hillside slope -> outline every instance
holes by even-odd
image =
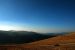
[[[11,50],[75,50],[75,33],[73,32],[74,33],[70,33],[65,35],[61,35],[56,37],[50,38],[47,39],[34,42],[25,44],[20,44],[6,45],[0,45],[0,50],[3,50],[1,49],[6,50],[4,49]]]
[[[73,45],[71,44],[75,45],[75,33],[74,32],[72,33],[61,36],[53,37],[54,38],[49,38],[45,40],[42,40],[35,42],[24,45],[25,48],[31,48],[41,46],[53,46],[66,45],[70,45],[68,44]]]
[[[37,41],[49,38],[57,35],[52,35],[54,36],[50,35],[46,35],[34,32],[22,31],[0,31],[0,45],[4,44],[2,45],[7,44],[7,45],[10,44],[22,44],[31,42],[36,41]]]

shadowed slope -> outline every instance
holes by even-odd
[[[36,41],[45,39],[56,36],[58,35],[46,35],[34,32],[22,31],[0,31],[0,44],[8,44],[6,45],[11,44],[22,44]]]

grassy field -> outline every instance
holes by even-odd
[[[75,45],[71,44],[67,45],[63,45],[57,46],[48,46],[50,45],[43,46],[39,46],[30,48],[26,48],[19,46],[0,46],[0,50],[75,50]]]
[[[25,44],[13,45],[0,45],[0,50],[75,50],[75,33],[71,33],[66,35],[56,37],[50,38],[43,40],[42,40],[35,42]]]

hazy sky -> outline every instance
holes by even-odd
[[[73,0],[0,0],[0,30],[23,30],[28,31],[43,32],[66,32],[70,31],[68,32],[72,31],[75,31],[75,1]]]

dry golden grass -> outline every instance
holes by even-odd
[[[9,50],[75,50],[75,33],[74,32],[66,35],[60,36],[59,36],[51,38],[49,38],[45,40],[41,40],[39,41],[26,44],[17,45],[13,45],[9,46],[11,45],[4,46],[0,46],[0,50],[3,50],[4,47],[4,50],[6,49]]]
[[[66,35],[50,38],[48,39],[35,42],[24,45],[24,48],[30,48],[32,50],[32,48],[37,48],[37,50],[71,50],[75,50],[75,33],[74,32]],[[39,49],[39,48],[40,48],[41,49]]]
[[[71,33],[66,35],[61,36],[57,36],[57,37],[50,38],[43,40],[41,40],[39,41],[26,44],[26,48],[28,46],[34,47],[33,46],[46,45],[54,45],[58,44],[62,44],[66,43],[64,44],[71,43],[75,43],[75,33]],[[24,44],[24,46],[25,46],[25,45]]]

